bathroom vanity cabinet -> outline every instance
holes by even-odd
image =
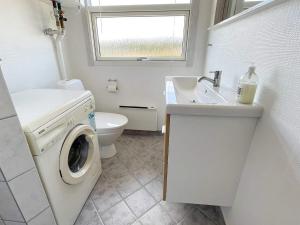
[[[247,155],[256,124],[256,118],[245,118],[241,119],[231,118],[221,118],[205,116],[196,116],[172,115],[168,114],[166,118],[165,150],[164,163],[164,200],[172,202],[179,202],[226,206],[231,206],[234,199],[242,171]]]
[[[184,80],[184,83],[176,84],[173,78],[171,83],[166,83],[166,98],[167,101],[166,108],[167,113],[165,123],[166,127],[165,136],[164,165],[164,178],[163,199],[172,202],[176,202],[202,204],[224,206],[231,206],[234,200],[240,179],[254,133],[257,122],[262,113],[262,107],[253,105],[249,106],[236,104],[235,101],[231,102],[224,98],[222,99],[216,95],[207,87],[200,87],[197,84],[193,86],[191,80]],[[200,103],[192,104],[188,103],[197,101]]]

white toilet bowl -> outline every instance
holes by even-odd
[[[128,121],[127,117],[124,116],[119,114],[100,112],[96,112],[95,114],[96,126],[96,131],[100,145],[101,145],[101,158],[109,158],[113,156],[117,153],[114,143],[118,137],[120,137]]]
[[[128,121],[127,117],[119,114],[100,112],[95,112],[96,127],[96,131],[98,138],[100,146],[100,152],[101,158],[109,158],[113,156],[117,153],[114,143],[118,137],[120,137]],[[62,80],[57,83],[58,87],[62,89],[75,90],[84,90],[84,87],[82,81],[77,79],[71,80]]]

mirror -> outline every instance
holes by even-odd
[[[215,0],[215,9],[214,24],[217,24],[237,14],[254,6],[263,2],[267,1],[269,0]]]

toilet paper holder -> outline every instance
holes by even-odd
[[[108,79],[108,85],[106,87],[107,91],[111,93],[115,93],[119,90],[117,82],[117,79],[110,79],[112,78]]]

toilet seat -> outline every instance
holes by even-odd
[[[110,133],[115,131],[113,130],[117,130],[121,127],[125,126],[128,122],[128,121],[127,117],[124,116],[119,114],[111,113],[100,112],[96,112],[95,114],[96,128],[96,133]]]

